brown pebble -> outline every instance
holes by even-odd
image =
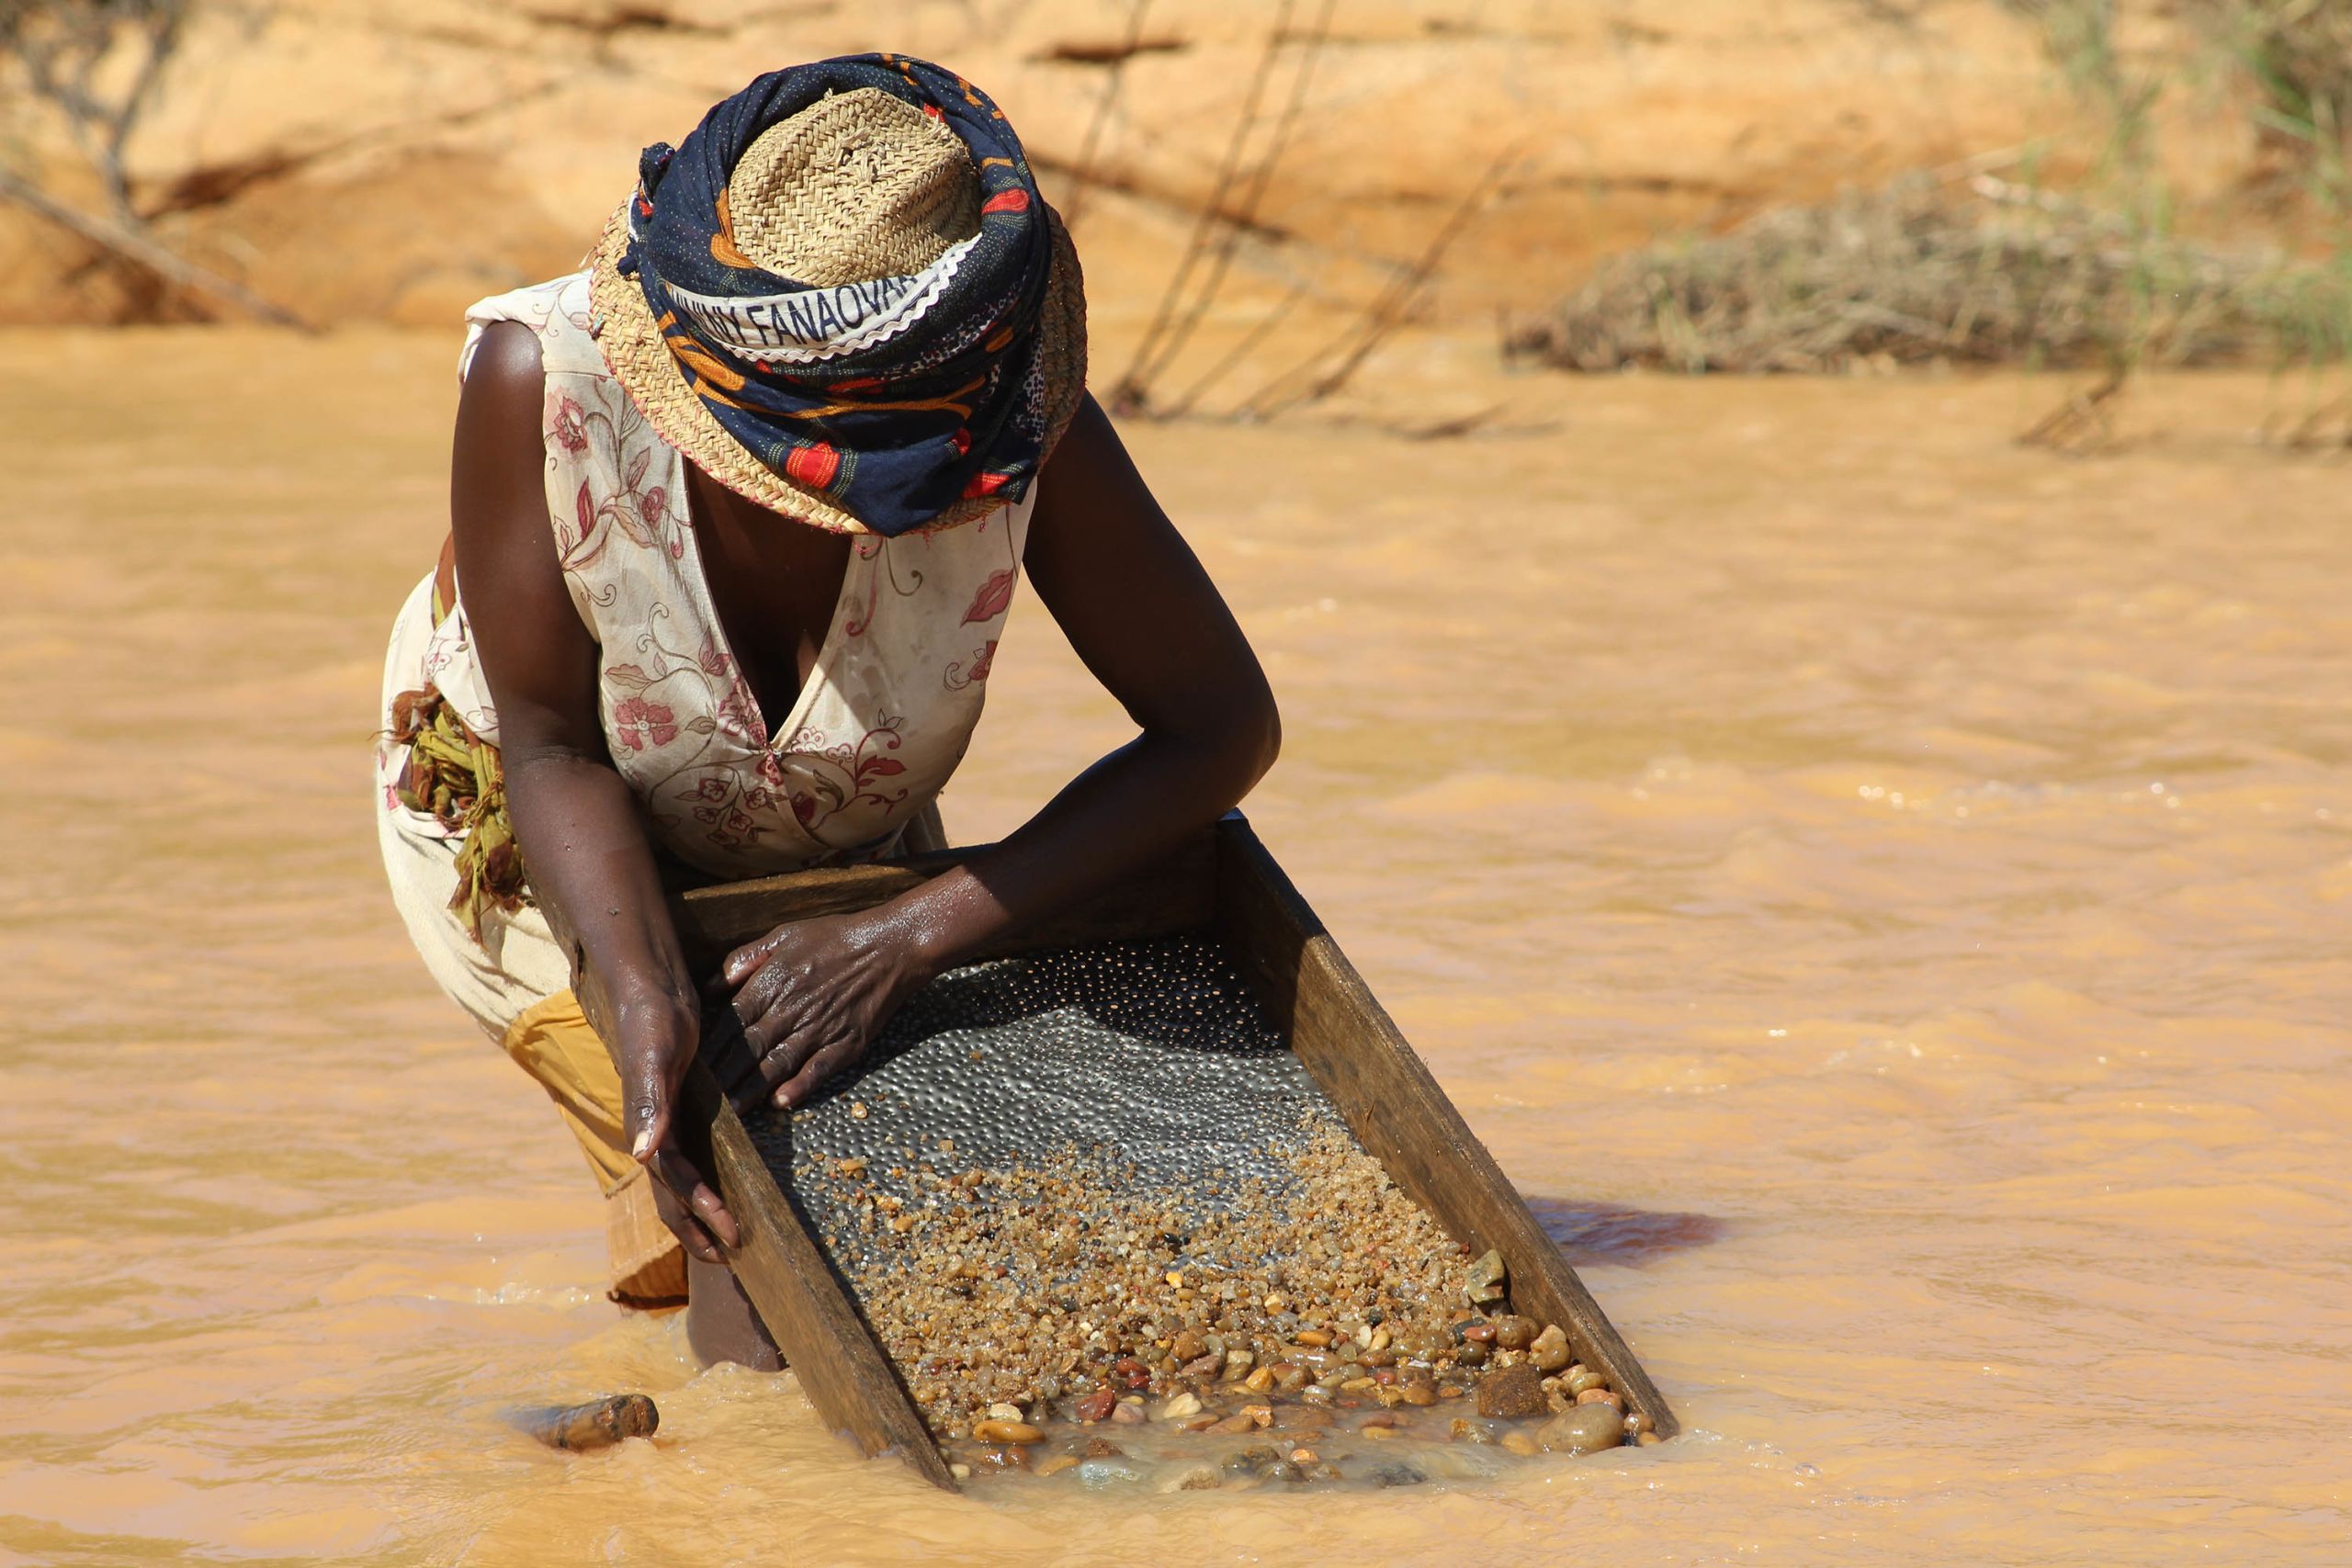
[[[1170,1351],[1179,1362],[1190,1362],[1201,1359],[1207,1352],[1207,1347],[1201,1334],[1188,1328],[1175,1335]]]
[[[1182,1369],[1183,1374],[1189,1377],[1206,1377],[1214,1374],[1224,1366],[1224,1358],[1210,1351],[1184,1363]]]
[[[1529,1346],[1529,1361],[1546,1373],[1559,1372],[1570,1364],[1572,1356],[1564,1331],[1555,1325],[1546,1326]]]
[[[1034,1473],[1041,1477],[1048,1477],[1076,1466],[1080,1461],[1076,1455],[1061,1454],[1048,1457],[1035,1463],[1032,1468]]]
[[[1122,1400],[1114,1405],[1111,1414],[1111,1421],[1115,1424],[1136,1424],[1145,1422],[1146,1416],[1140,1405]]]
[[[1239,1415],[1247,1417],[1254,1427],[1261,1428],[1271,1427],[1274,1419],[1274,1407],[1269,1404],[1252,1404],[1242,1407]]]
[[[1082,1451],[1082,1458],[1111,1458],[1125,1457],[1125,1450],[1106,1438],[1097,1437],[1090,1440]]]
[[[1116,1396],[1112,1390],[1104,1389],[1084,1395],[1075,1403],[1074,1413],[1079,1420],[1090,1423],[1100,1422],[1111,1416],[1117,1404]]]
[[[1464,1342],[1489,1346],[1498,1338],[1498,1331],[1494,1322],[1477,1321],[1468,1325],[1462,1330],[1462,1337]]]
[[[1636,1413],[1627,1416],[1628,1422],[1632,1424],[1637,1432],[1647,1433],[1654,1431],[1654,1423],[1652,1417],[1645,1413]]]
[[[1317,1329],[1300,1331],[1295,1337],[1298,1344],[1318,1349],[1328,1347],[1332,1343],[1332,1336],[1325,1331]]]
[[[1247,1413],[1239,1413],[1216,1420],[1203,1430],[1213,1435],[1237,1435],[1256,1430],[1258,1425]]]
[[[1541,1375],[1531,1366],[1521,1365],[1500,1370],[1481,1380],[1476,1390],[1477,1407],[1481,1416],[1490,1418],[1518,1418],[1544,1412],[1545,1402]]]
[[[1275,1379],[1275,1370],[1270,1366],[1261,1366],[1252,1370],[1244,1381],[1243,1387],[1253,1393],[1264,1393],[1273,1386]]]
[[[1571,1393],[1580,1394],[1589,1389],[1604,1386],[1606,1380],[1600,1373],[1580,1367],[1570,1369],[1566,1378],[1566,1384]]]
[[[1644,1431],[1637,1435],[1637,1444],[1644,1447],[1659,1445],[1664,1440],[1656,1431]]]
[[[1512,1314],[1499,1319],[1495,1325],[1495,1341],[1501,1348],[1511,1350],[1524,1350],[1531,1345],[1539,1332],[1540,1325],[1527,1317]]]
[[[980,1442],[1019,1445],[1034,1444],[1043,1440],[1044,1433],[1040,1428],[1024,1421],[1000,1419],[987,1419],[975,1424],[972,1436]]]
[[[1532,1456],[1541,1451],[1539,1444],[1534,1437],[1522,1429],[1514,1429],[1505,1433],[1499,1440],[1502,1447],[1510,1452],[1522,1456]]]
[[[1623,1438],[1620,1420],[1614,1409],[1598,1404],[1580,1407],[1547,1421],[1536,1435],[1543,1448],[1548,1450],[1580,1455],[1620,1446]]]
[[[1363,1430],[1362,1436],[1369,1439],[1384,1441],[1396,1439],[1403,1435],[1397,1428],[1382,1426],[1369,1426]]]
[[[1623,1409],[1622,1398],[1612,1391],[1597,1387],[1584,1391],[1576,1396],[1576,1403],[1579,1405],[1597,1404],[1604,1404],[1622,1415]]]

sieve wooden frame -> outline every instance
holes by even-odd
[[[1165,859],[976,954],[969,961],[1090,942],[1193,932],[1216,935],[1353,1135],[1400,1187],[1475,1255],[1493,1247],[1505,1259],[1516,1310],[1565,1329],[1573,1348],[1665,1438],[1679,1430],[1669,1406],[1609,1319],[1246,819],[1238,812],[1187,840]],[[954,1492],[958,1485],[850,1287],[771,1175],[743,1123],[699,1062],[689,1070],[673,1121],[683,1151],[712,1177],[743,1235],[731,1258],[737,1276],[823,1420],[870,1456],[894,1451],[933,1484]],[[786,922],[879,905],[982,852],[972,847],[884,864],[835,868],[684,890],[670,902],[680,936],[697,972],[715,968],[723,953]],[[569,953],[582,1010],[610,1047],[609,1010],[598,976],[583,971],[581,947],[550,907],[546,913]]]

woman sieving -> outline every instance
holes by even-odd
[[[396,904],[434,978],[548,1089],[605,1190],[615,1300],[643,1306],[685,1299],[696,1353],[773,1367],[777,1355],[724,1262],[735,1222],[672,1143],[671,1108],[700,1039],[701,991],[666,913],[659,856],[725,880],[940,848],[934,798],[967,749],[1009,604],[1024,571],[1085,663],[1140,727],[1140,735],[1087,770],[1001,845],[872,910],[789,923],[729,955],[718,978],[750,1049],[715,1069],[741,1104],[796,1105],[863,1052],[913,988],[1002,933],[1148,861],[1234,805],[1273,761],[1280,737],[1272,693],[1231,615],[1085,389],[1084,303],[1077,259],[1002,114],[961,77],[920,61],[877,53],[772,72],[713,108],[679,147],[653,146],[583,272],[487,299],[469,309],[453,457],[451,542],[397,615],[385,674],[378,826]],[[559,909],[611,998],[618,1068],[582,1015],[543,907]]]

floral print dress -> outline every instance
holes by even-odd
[[[603,650],[598,700],[610,752],[662,844],[712,875],[747,878],[884,851],[955,772],[978,721],[1001,628],[1017,582],[1031,499],[966,525],[896,537],[858,536],[817,664],[779,731],[770,735],[713,609],[687,505],[684,458],[644,422],[589,336],[589,295],[583,273],[484,300],[469,309],[466,360],[491,321],[520,321],[538,336],[546,375],[544,427],[549,523],[572,604]],[[433,630],[419,674],[443,690],[477,734],[495,741],[496,719],[473,663],[461,584],[458,611]]]
[[[684,457],[645,423],[593,341],[586,276],[580,273],[483,300],[471,307],[460,375],[489,323],[518,321],[537,334],[546,378],[543,427],[548,523],[573,606],[601,649],[598,702],[610,755],[662,846],[714,877],[744,878],[887,854],[956,769],[978,721],[1001,626],[1014,592],[1034,496],[970,523],[894,537],[857,536],[821,651],[789,715],[771,735],[713,608],[688,508]],[[392,694],[434,685],[478,736],[495,744],[499,725],[476,660],[461,582],[455,611],[435,620],[428,577],[400,613],[385,676],[387,735]],[[402,910],[438,979],[494,1032],[532,1000],[564,984],[524,954],[544,925],[526,908],[481,943],[492,967],[522,984],[493,998],[464,995],[450,962],[479,972],[482,955],[436,953],[443,932],[422,932],[405,897]],[[407,749],[386,740],[378,747],[378,787],[395,890],[452,855],[449,829],[400,803],[396,790]],[[413,889],[421,909],[434,889]]]

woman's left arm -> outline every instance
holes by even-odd
[[[729,1086],[741,1102],[769,1092],[780,1106],[803,1102],[827,1077],[855,1059],[911,990],[1001,935],[1156,858],[1238,803],[1273,762],[1279,747],[1279,716],[1262,671],[1222,597],[1146,486],[1104,413],[1089,395],[1052,457],[1030,525],[1023,559],[1030,580],[1084,663],[1141,728],[1139,736],[1086,770],[1022,829],[987,852],[872,910],[791,923],[730,954],[724,970],[756,1063]]]

